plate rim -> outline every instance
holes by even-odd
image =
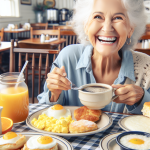
[[[133,115],[125,116],[125,117],[120,119],[118,122],[118,124],[123,130],[128,131],[133,131],[129,129],[122,124],[122,122],[125,118],[126,119],[130,117],[137,116],[144,116],[142,115],[136,114],[138,115]]]
[[[26,135],[31,135],[29,134],[38,135],[48,135],[55,139],[59,140],[59,141],[64,143],[66,146],[67,150],[74,150],[74,149],[71,143],[67,140],[62,137],[55,135],[49,134],[38,132],[33,132],[27,131],[29,132],[22,132],[16,131],[14,132],[19,134]],[[2,136],[4,135],[0,135],[0,137]],[[67,144],[66,145],[66,143],[67,143]]]
[[[106,113],[102,111],[102,113],[104,113],[109,119],[109,123],[101,129],[104,129],[99,131],[98,130],[94,130],[90,132],[78,133],[74,134],[68,133],[70,134],[66,133],[68,134],[60,133],[50,132],[43,130],[38,129],[33,126],[30,122],[30,117],[36,113],[43,110],[50,108],[48,107],[45,108],[41,109],[29,115],[26,120],[26,125],[31,129],[38,132],[42,133],[55,135],[60,136],[69,137],[84,136],[85,136],[98,133],[107,129],[112,126],[113,122],[113,121],[112,117],[108,114],[106,114]],[[78,108],[81,106],[62,106],[65,107],[78,107]]]
[[[116,135],[114,134],[118,135],[124,132],[125,131],[123,131],[119,132],[111,133],[105,136],[100,140],[99,145],[99,146],[101,150],[105,150],[102,146],[102,142],[108,137],[112,135]],[[116,136],[112,138],[108,141],[106,147],[107,145],[107,150],[108,150],[108,142],[116,137]]]

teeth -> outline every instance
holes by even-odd
[[[100,41],[101,43],[108,44],[112,44],[114,42],[106,42]]]
[[[101,40],[108,41],[112,41],[116,40],[116,37],[109,38],[105,37],[100,37],[99,35],[98,39]]]

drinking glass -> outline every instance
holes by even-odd
[[[5,73],[1,75],[0,76],[0,106],[3,106],[3,109],[1,115],[3,117],[7,117],[12,119],[14,123],[17,123],[25,121],[28,116],[29,112],[29,99],[28,88],[25,82],[24,76],[21,77],[19,82],[17,81],[19,74],[19,72],[7,72],[9,73]]]

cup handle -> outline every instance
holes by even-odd
[[[112,101],[118,97],[118,95],[114,95],[111,100],[112,100]],[[117,88],[113,88],[113,93],[116,89],[117,91]]]

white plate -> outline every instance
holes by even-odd
[[[120,119],[118,123],[121,128],[126,131],[136,131],[134,130],[139,131],[148,132],[147,129],[145,131],[143,127],[143,130],[138,129],[134,129],[134,127],[132,128],[128,127],[128,124],[125,122],[129,120],[127,119],[131,119],[131,121],[133,117],[138,117],[139,116],[144,118],[142,119],[146,118],[147,120],[147,117],[142,115],[132,115],[125,117],[121,119]],[[136,124],[142,123],[141,122],[140,123],[138,119],[135,123]]]
[[[61,133],[49,132],[44,130],[40,130],[40,129],[34,127],[31,123],[32,119],[34,118],[38,119],[38,116],[41,114],[43,114],[41,113],[49,108],[44,108],[46,109],[43,109],[34,113],[29,116],[28,117],[26,120],[26,122],[27,126],[36,131],[41,132],[47,134],[52,134],[62,136],[83,136],[97,133],[103,131],[107,129],[112,125],[113,121],[111,116],[105,113],[102,113],[101,118],[100,120],[96,122],[98,126],[98,129],[93,131],[82,133],[78,133],[74,134],[70,133]],[[80,107],[72,106],[65,106],[63,107],[70,110],[72,115],[72,119],[75,120],[74,116],[73,113],[74,115],[74,110],[79,108]]]
[[[55,139],[58,144],[58,149],[61,150],[73,150],[73,148],[71,144],[65,139],[54,135],[47,135],[50,136],[54,139]],[[46,137],[46,134],[41,133],[27,132],[17,132],[15,133],[25,135],[27,140],[32,136],[37,135],[45,135]],[[2,137],[1,135],[0,137]]]
[[[118,133],[110,134],[106,136],[102,139],[101,140],[99,144],[100,149],[103,150],[121,150],[120,146],[116,143],[116,137],[121,133],[123,132],[116,132]]]

